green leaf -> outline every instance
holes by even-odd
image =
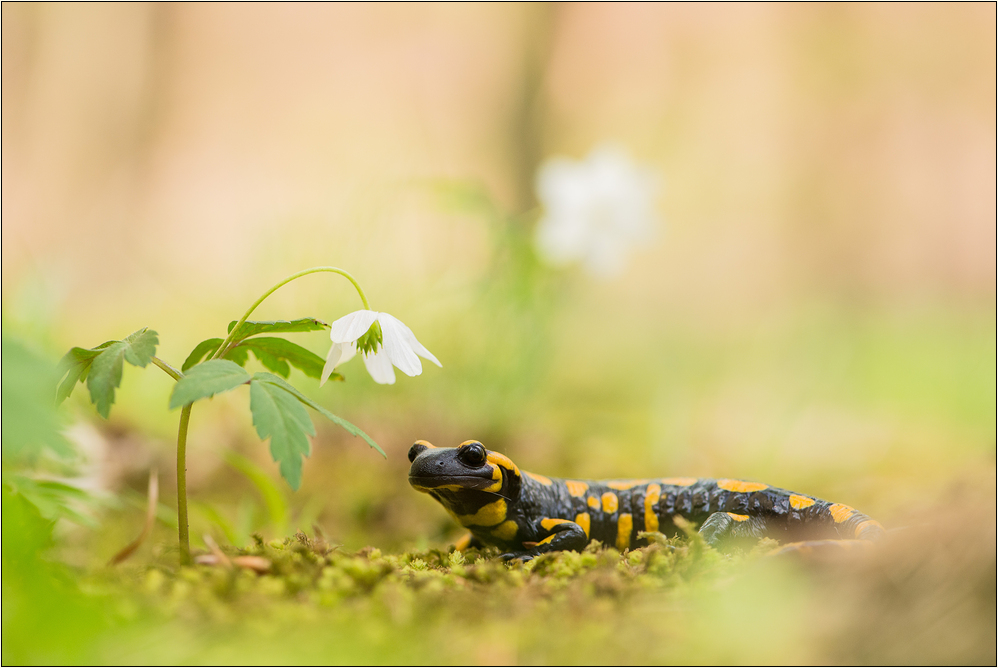
[[[201,342],[193,349],[183,364],[181,370],[185,372],[197,364],[205,357],[214,353],[222,342],[222,338],[212,338]]]
[[[232,361],[220,359],[214,359],[192,367],[185,377],[176,382],[171,395],[169,406],[171,410],[206,397],[227,391],[250,381],[250,375],[241,367]]]
[[[237,363],[239,366],[244,367],[248,361],[249,356],[248,349],[236,346],[238,347],[231,348],[223,357]]]
[[[57,366],[57,379],[62,379],[58,386],[56,394],[56,402],[60,403],[70,396],[77,382],[83,382],[87,377],[93,359],[100,355],[102,351],[117,341],[109,341],[90,349],[74,347],[61,359]]]
[[[92,501],[90,495],[82,489],[54,480],[36,479],[21,475],[14,474],[9,476],[4,475],[4,484],[10,487],[34,505],[45,519],[52,521],[63,518],[75,523],[95,528],[97,524],[93,518],[77,511],[74,505]]]
[[[270,450],[273,458],[278,463],[281,474],[292,488],[297,490],[301,481],[302,458],[310,453],[309,435],[315,435],[315,430],[307,411],[294,395],[290,393],[281,385],[259,376],[279,377],[269,374],[257,374],[250,383],[251,407],[254,425],[260,438],[265,440],[270,437]]]
[[[289,519],[288,505],[284,495],[264,469],[245,457],[230,451],[224,454],[224,458],[227,463],[241,473],[252,483],[263,499],[266,506],[270,521],[279,535],[283,535]]]
[[[69,458],[75,453],[70,445],[60,433],[64,426],[52,400],[52,389],[58,379],[57,372],[51,363],[31,350],[17,339],[4,335],[2,339],[2,428],[2,451],[5,467],[11,459],[32,462],[36,460],[47,450],[60,457]]]
[[[329,329],[330,325],[320,320],[313,318],[300,318],[292,321],[279,320],[275,321],[247,321],[242,324],[232,340],[238,341],[257,334],[272,333],[286,333],[316,331]],[[227,327],[230,334],[237,321],[231,321]]]
[[[150,363],[158,343],[158,337],[155,331],[144,328],[135,332],[122,340],[101,344],[107,346],[92,360],[86,379],[87,386],[93,403],[101,416],[107,418],[115,399],[115,389],[120,386],[124,360],[135,366],[144,367]]]
[[[254,380],[260,380],[278,385],[294,396],[301,402],[320,413],[325,417],[351,434],[362,438],[374,449],[387,458],[386,453],[362,430],[348,421],[334,414],[307,397],[294,387],[278,376],[261,371],[253,376]]]
[[[300,346],[285,339],[276,337],[256,337],[242,342],[232,350],[241,348],[251,350],[256,358],[270,371],[287,378],[290,372],[289,364],[300,370],[307,376],[318,379],[321,375],[325,360],[314,353]]]

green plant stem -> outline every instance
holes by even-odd
[[[168,363],[155,356],[152,356],[151,361],[171,377],[175,380],[179,380],[184,377],[184,374]]]
[[[353,284],[359,295],[365,309],[370,309],[369,303],[361,287],[354,277],[344,270],[329,266],[321,266],[307,269],[292,275],[274,285],[256,300],[235,325],[210,359],[217,359],[224,355],[237,332],[241,326],[258,306],[268,297],[279,288],[296,279],[314,273],[326,272],[338,274],[346,278]]]
[[[178,526],[180,557],[181,564],[185,565],[190,563],[190,554],[186,481],[186,445],[192,404],[187,404],[182,409],[178,434],[177,461]],[[166,362],[156,356],[152,356],[151,361],[177,382],[185,375]]]
[[[188,524],[188,516],[186,482],[186,443],[191,412],[193,404],[186,404],[182,409],[178,434],[177,459],[178,528],[179,534],[180,562],[185,565],[190,563],[190,550]]]

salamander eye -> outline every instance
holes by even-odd
[[[459,459],[468,466],[479,467],[483,465],[486,461],[486,449],[479,443],[471,443],[462,447],[458,454]]]

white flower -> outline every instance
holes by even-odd
[[[360,309],[341,318],[331,324],[330,337],[333,343],[327,356],[319,385],[325,383],[335,367],[354,357],[357,352],[357,341],[369,331],[376,321],[380,326],[383,342],[373,353],[363,352],[362,356],[369,373],[376,382],[383,384],[395,384],[393,365],[409,376],[419,375],[423,369],[417,354],[441,367],[437,358],[418,342],[412,331],[403,323],[389,314]]]
[[[574,161],[563,158],[550,159],[539,169],[536,185],[538,196],[545,210],[537,228],[535,242],[539,254],[551,264],[560,265],[581,260],[588,270],[595,275],[608,276],[620,273],[631,248],[649,242],[659,221],[653,207],[658,178],[654,172],[635,165],[621,148],[603,145],[593,150],[584,161]]]

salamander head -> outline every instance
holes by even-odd
[[[464,442],[458,448],[438,448],[427,442],[421,440],[415,442],[408,452],[410,463],[409,482],[415,490],[431,494],[447,507],[463,506],[484,495],[495,497],[500,496],[512,502],[518,497],[520,486],[520,472],[517,466],[502,454],[488,450],[478,441],[472,440]]]

